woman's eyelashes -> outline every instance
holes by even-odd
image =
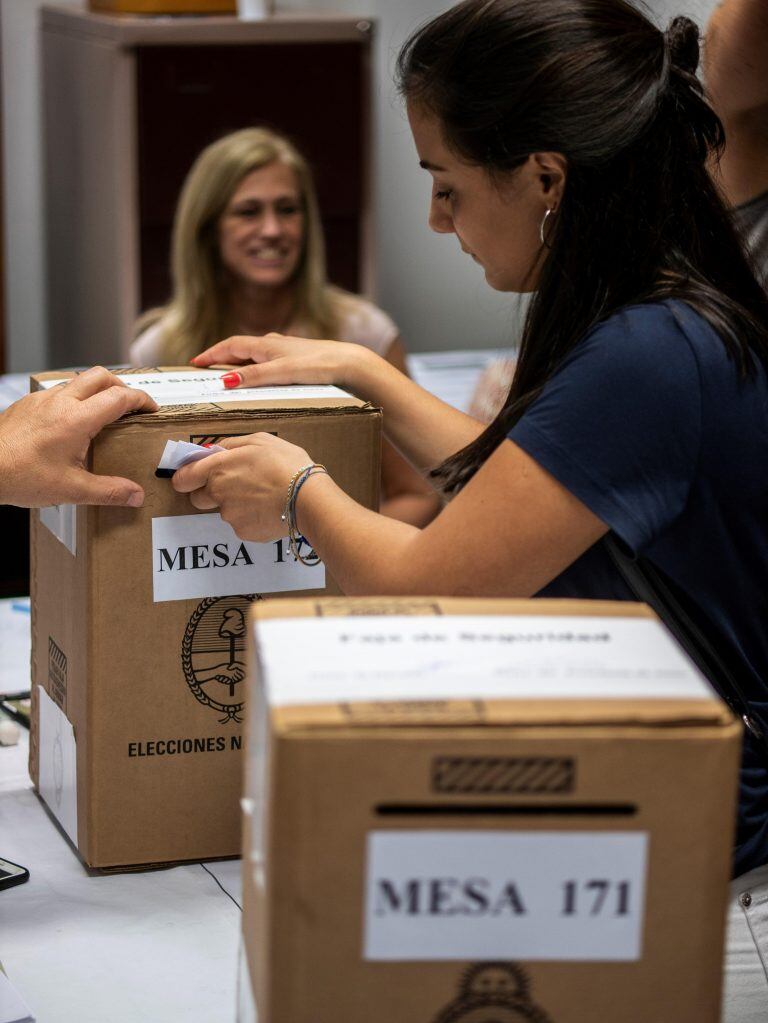
[[[442,200],[447,200],[453,197],[453,189],[444,189],[442,190],[436,190],[434,194],[435,199]]]
[[[232,214],[237,217],[245,219],[256,219],[263,216],[265,212],[265,206],[262,204],[251,204],[233,210]],[[290,217],[299,213],[301,209],[299,204],[289,203],[278,204],[274,208],[274,212],[277,216]]]

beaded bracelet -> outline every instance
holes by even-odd
[[[303,564],[311,566],[316,562],[304,557],[301,553],[302,544],[310,542],[299,532],[296,520],[296,503],[299,491],[306,481],[313,475],[319,473],[327,473],[326,467],[318,463],[311,463],[294,474],[289,482],[285,508],[280,520],[287,522],[288,532],[289,548],[295,559]]]

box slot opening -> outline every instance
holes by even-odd
[[[594,804],[554,803],[536,805],[515,803],[475,804],[464,803],[444,804],[409,803],[382,803],[375,806],[375,813],[379,816],[428,816],[432,817],[449,816],[578,816],[595,817],[634,816],[638,811],[637,805],[628,803]]]

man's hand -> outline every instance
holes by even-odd
[[[31,507],[63,503],[140,507],[145,494],[139,485],[127,479],[92,475],[84,466],[90,442],[103,427],[129,412],[158,410],[154,401],[144,392],[126,387],[120,379],[101,367],[96,367],[76,376],[66,384],[36,392],[16,402],[0,415],[0,503]]]

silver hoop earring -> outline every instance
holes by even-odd
[[[554,208],[548,208],[545,213],[541,223],[540,230],[540,236],[541,244],[544,245],[546,244],[544,235],[545,225],[550,215],[554,212]]]

